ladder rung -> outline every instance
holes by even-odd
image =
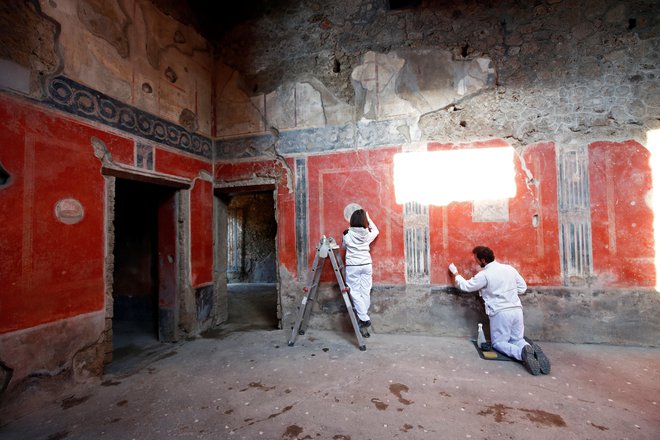
[[[335,255],[338,251],[339,247],[334,239],[323,236],[319,245],[316,249],[316,255],[310,271],[308,273],[308,281],[312,281],[312,285],[307,285],[302,288],[305,294],[302,300],[302,304],[298,309],[298,317],[295,325],[292,329],[292,333],[291,338],[288,343],[289,346],[293,346],[297,335],[305,335],[305,328],[312,310],[309,304],[315,301],[313,292],[317,289],[320,284],[320,277],[321,273],[316,271],[322,269],[326,258],[330,258],[341,292],[344,296],[345,305],[349,310],[349,314],[358,342],[360,351],[367,350],[354,313],[351,309],[352,305],[350,299],[345,294],[350,291],[350,287],[346,285],[342,272],[344,266],[340,255]]]

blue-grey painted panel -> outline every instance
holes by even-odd
[[[298,273],[299,280],[303,280],[306,276],[307,272],[308,256],[308,246],[307,213],[307,179],[306,158],[297,158],[295,164],[296,169],[295,188],[296,195],[295,208],[296,219],[295,223],[296,235],[296,246]]]
[[[288,155],[310,153],[323,153],[353,149],[357,147],[363,148],[394,145],[401,145],[407,141],[404,135],[399,131],[399,127],[407,128],[405,121],[380,121],[376,122],[364,122],[339,126],[316,128],[280,132],[277,137],[271,134],[248,136],[239,139],[223,140],[216,140],[214,144],[216,158],[221,159],[255,158],[271,156],[273,147],[281,155]]]
[[[400,145],[409,141],[400,131],[400,129],[407,132],[409,128],[405,120],[389,120],[387,121],[363,121],[357,124],[357,135],[356,144],[362,147],[372,147],[381,146]]]
[[[233,159],[240,158],[257,157],[265,155],[266,150],[272,147],[276,139],[273,135],[269,134],[263,135],[253,135],[240,138],[225,140],[216,140],[214,143],[214,149],[216,153],[215,157],[219,159]]]
[[[349,124],[344,126],[328,127],[281,132],[277,147],[280,154],[289,154],[315,152],[325,152],[352,148],[355,144],[355,128]]]

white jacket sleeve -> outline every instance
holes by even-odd
[[[483,272],[478,272],[474,277],[469,280],[467,280],[462,276],[460,274],[455,276],[455,285],[461,290],[468,292],[474,292],[484,288],[487,284],[487,279]]]
[[[379,230],[373,221],[369,218],[369,230],[370,228],[369,236],[369,240],[370,242],[374,240],[379,234]]]
[[[519,273],[518,272],[516,278],[516,282],[517,290],[518,294],[522,294],[526,292],[527,288],[527,284]]]

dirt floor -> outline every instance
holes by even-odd
[[[353,439],[657,439],[660,432],[660,349],[554,343],[541,344],[553,365],[549,375],[532,376],[517,362],[481,359],[472,343],[467,339],[377,333],[377,322],[364,352],[357,349],[355,334],[309,329],[289,347],[290,331],[273,329],[269,318],[249,324],[236,317],[227,324],[193,340],[170,344],[150,343],[117,362],[100,380],[72,388],[27,414],[0,422],[0,439],[144,439]]]

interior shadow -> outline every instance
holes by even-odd
[[[254,329],[263,330],[273,330],[278,329],[279,323],[276,313],[277,307],[277,285],[274,283],[234,283],[228,285],[228,317],[227,326],[237,330],[250,330]]]
[[[159,344],[159,304],[160,290],[163,285],[159,260],[164,242],[175,243],[175,234],[162,224],[165,216],[174,216],[170,209],[163,215],[163,206],[169,206],[176,191],[168,187],[124,179],[117,179],[115,190],[114,229],[113,302],[112,337],[113,346],[112,361],[105,366],[105,371],[110,372],[124,368],[122,364],[134,362]]]

